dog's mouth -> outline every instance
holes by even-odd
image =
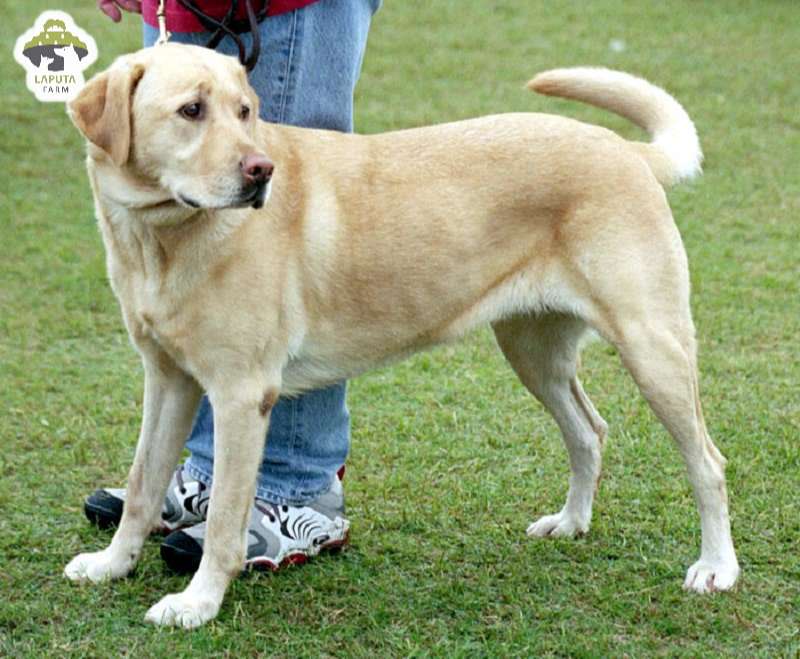
[[[192,208],[200,208],[201,204],[193,199],[182,194],[178,194],[178,200],[183,204]]]
[[[245,189],[240,196],[235,205],[243,207],[251,206],[252,208],[257,209],[263,207],[265,200],[268,182],[267,180]]]
[[[227,207],[238,208],[250,207],[258,209],[264,206],[268,184],[269,181],[246,187],[235,200],[224,206],[209,206],[210,209],[216,207],[221,208]],[[204,208],[203,204],[189,196],[179,193],[176,198],[182,205],[196,209]]]

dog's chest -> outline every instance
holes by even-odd
[[[189,371],[190,359],[188,352],[193,341],[190,330],[191,322],[189,317],[191,306],[187,304],[175,304],[173,300],[168,303],[163,293],[159,294],[141,280],[130,298],[122,304],[127,307],[127,315],[133,321],[135,333],[149,341],[156,343],[161,350],[168,354],[173,361],[183,369]]]
[[[166,321],[151,311],[143,310],[137,315],[143,335],[157,344],[165,352],[183,369],[189,371],[189,360],[186,349],[187,337],[187,332],[181,328],[173,321]]]
[[[152,241],[136,236],[136,240],[115,240],[109,246],[108,261],[110,281],[119,301],[134,343],[154,343],[184,370],[188,370],[190,360],[186,350],[193,343],[190,336],[191,318],[197,304],[192,303],[192,289],[196,287],[194,279],[186,276],[178,277],[164,272]],[[128,250],[119,250],[126,246]]]

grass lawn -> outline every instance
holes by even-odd
[[[699,555],[699,521],[679,454],[608,347],[596,342],[584,352],[583,382],[610,427],[603,478],[590,535],[578,540],[532,541],[523,533],[530,520],[560,508],[567,489],[568,463],[556,426],[511,374],[487,332],[360,378],[350,386],[353,444],[346,483],[353,544],[347,552],[277,576],[251,575],[233,583],[218,620],[192,633],[154,628],[142,622],[147,607],[188,580],[169,574],[158,557],[158,539],[151,539],[133,578],[102,587],[74,587],[60,573],[74,553],[102,548],[111,536],[90,527],[82,515],[82,498],[99,484],[123,484],[138,432],[142,375],[105,277],[104,259],[84,170],[82,141],[59,104],[39,104],[25,88],[23,71],[10,57],[14,41],[46,7],[66,10],[95,37],[101,52],[95,72],[140,43],[135,18],[114,26],[88,1],[9,3],[0,22],[4,56],[0,61],[0,236],[0,656],[499,656],[798,656],[800,650],[800,366],[797,359],[800,308],[798,277],[800,119],[800,3],[785,0],[555,3],[538,0],[388,2],[375,19],[357,100],[357,128],[368,133],[511,110],[557,111],[607,125],[633,138],[637,130],[604,112],[527,93],[521,87],[535,72],[556,66],[594,63],[629,70],[666,87],[685,105],[698,127],[706,155],[705,177],[669,193],[690,257],[706,419],[713,437],[727,458],[733,530],[744,575],[736,592],[706,598],[683,593],[680,586],[686,569]]]

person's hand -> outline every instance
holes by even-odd
[[[120,22],[122,16],[121,9],[130,12],[141,14],[141,0],[97,0],[97,5],[100,10],[115,22]]]

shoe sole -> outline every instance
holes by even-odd
[[[250,571],[274,573],[293,566],[299,566],[306,563],[312,558],[322,553],[333,554],[341,552],[349,542],[349,528],[343,538],[322,544],[314,554],[302,552],[294,552],[283,558],[279,564],[266,557],[257,557],[246,561],[242,573]],[[162,544],[160,552],[162,559],[171,571],[178,574],[191,574],[197,571],[203,554],[190,553],[182,550],[178,547],[172,545],[168,546]]]
[[[339,554],[349,543],[349,528],[342,539],[329,541],[320,545],[318,551],[313,554],[302,552],[295,552],[286,556],[279,564],[265,557],[257,557],[246,561],[244,571],[270,572],[274,573],[289,567],[304,565],[317,555],[324,554]]]

